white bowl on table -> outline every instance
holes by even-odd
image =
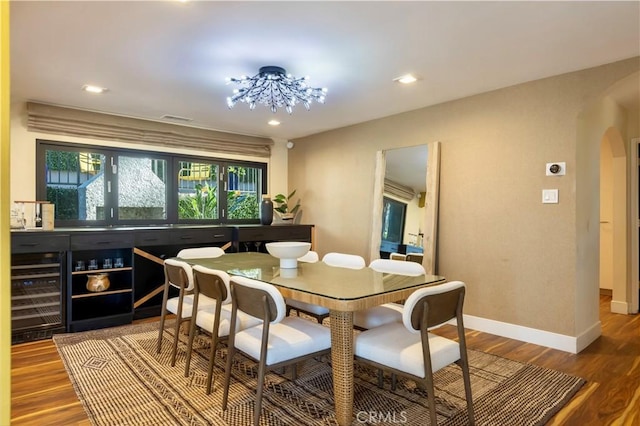
[[[311,249],[311,243],[305,242],[272,242],[264,244],[268,252],[268,253],[275,257],[280,259],[280,269],[290,269],[297,268],[297,259],[305,255]]]

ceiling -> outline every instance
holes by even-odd
[[[36,101],[161,121],[164,115],[191,118],[191,126],[283,139],[293,139],[553,75],[583,69],[640,55],[640,2],[389,2],[337,1],[311,2],[117,1],[11,1],[11,102]],[[225,103],[233,88],[225,83],[225,77],[251,75],[264,65],[282,66],[296,76],[311,75],[310,85],[329,88],[326,104],[313,104],[309,112],[299,105],[291,115],[279,110],[275,116],[282,124],[276,128],[266,124],[275,114],[260,105],[253,112],[242,102],[229,110]],[[407,72],[417,73],[422,80],[408,87],[391,80]],[[84,84],[100,85],[110,89],[100,96],[81,91]],[[637,102],[637,95],[625,98],[627,102]]]
[[[412,188],[417,193],[426,191],[427,160],[428,152],[427,144],[415,146],[385,150],[385,178]]]

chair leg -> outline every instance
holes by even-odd
[[[227,362],[225,372],[224,390],[222,404],[222,411],[226,410],[227,406],[228,396],[230,383],[230,379],[232,367],[234,353],[235,349],[233,345],[233,341],[230,341],[227,346],[228,347],[227,354]]]
[[[182,321],[180,318],[181,312],[179,312],[179,316],[176,317],[173,345],[172,352],[171,362],[171,366],[174,367],[175,365],[176,360],[177,348],[179,338],[180,326]]]
[[[468,360],[466,354],[462,354],[459,364],[462,370],[463,378],[465,389],[465,396],[467,405],[468,417],[468,424],[471,426],[475,425],[474,411],[472,397]]]
[[[165,319],[167,311],[166,309],[169,293],[169,284],[167,280],[165,280],[161,310],[160,324],[159,335],[157,345],[157,353],[159,354],[161,351],[162,341],[164,330]]]
[[[192,353],[193,342],[195,337],[196,331],[196,322],[194,318],[190,323],[189,335],[186,356],[185,367],[185,371],[184,376],[189,378],[189,373],[191,357]]]
[[[391,390],[394,391],[396,390],[397,386],[397,375],[394,373],[392,373],[391,378]]]
[[[163,338],[164,327],[166,312],[163,305],[160,319],[159,332],[157,344],[157,353],[159,354],[161,351],[162,342]]]
[[[382,389],[384,388],[383,377],[384,376],[383,371],[382,369],[378,369],[377,372],[378,387]]]
[[[427,390],[426,388],[427,393],[428,405],[430,413],[431,426],[437,426],[437,420],[435,398],[434,389],[433,378],[430,371],[426,374]]]
[[[261,407],[262,397],[264,385],[264,381],[266,370],[266,363],[263,359],[259,362],[258,373],[258,379],[256,392],[256,396],[254,408],[254,426],[259,426],[260,417],[261,413]]]
[[[215,363],[216,350],[218,341],[218,337],[217,333],[213,333],[212,336],[211,347],[211,351],[209,360],[207,380],[206,389],[206,393],[208,396],[211,392],[211,390],[213,379],[213,371]]]

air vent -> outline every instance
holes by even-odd
[[[179,122],[190,122],[194,120],[192,119],[187,117],[183,117],[174,115],[170,115],[169,114],[162,116],[162,119],[167,120]]]

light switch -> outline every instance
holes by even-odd
[[[543,189],[542,192],[542,202],[545,203],[558,203],[558,189]]]

